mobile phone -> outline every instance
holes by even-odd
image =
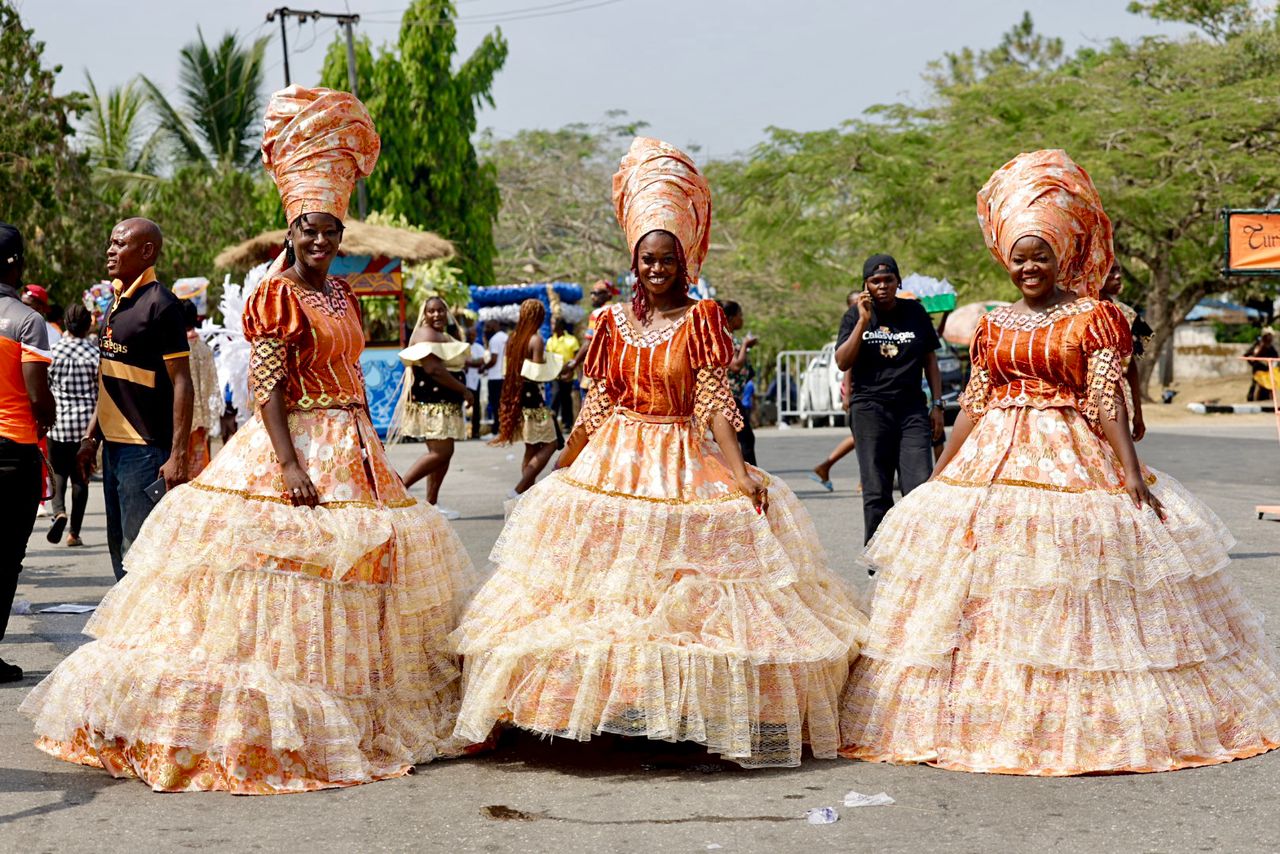
[[[167,485],[165,480],[162,476],[146,487],[144,491],[151,500],[153,504],[157,504],[164,495],[167,489]]]

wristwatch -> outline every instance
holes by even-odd
[[[935,398],[932,403],[933,408],[941,409],[945,409],[943,401],[939,398]]]

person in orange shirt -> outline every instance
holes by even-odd
[[[42,316],[22,302],[19,287],[24,267],[24,244],[21,233],[12,225],[0,222],[0,516],[5,522],[5,533],[0,538],[0,641],[4,636],[25,553],[43,491],[43,464],[38,442],[55,420],[55,405],[46,378],[50,359],[46,326]],[[20,667],[0,661],[0,683],[18,681],[24,676]]]

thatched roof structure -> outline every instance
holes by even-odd
[[[431,232],[418,232],[395,227],[370,224],[356,220],[346,222],[340,254],[378,256],[398,258],[409,264],[441,258],[451,258],[456,254],[451,242]],[[282,248],[287,231],[282,229],[262,233],[237,245],[224,249],[215,259],[216,267],[240,270],[247,270],[263,262],[271,260]]]

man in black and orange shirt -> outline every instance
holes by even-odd
[[[123,559],[157,499],[147,488],[162,478],[167,489],[187,481],[187,457],[193,405],[193,395],[185,321],[179,300],[156,279],[154,267],[162,245],[160,229],[150,220],[135,218],[120,222],[112,231],[107,253],[107,271],[114,278],[115,300],[105,319],[100,344],[99,391],[97,409],[78,454],[82,471],[91,469],[98,442],[103,442],[103,478],[108,544],[116,579],[124,578]]]
[[[4,637],[19,575],[43,490],[43,466],[37,441],[54,424],[55,406],[46,378],[50,359],[45,321],[37,312],[22,303],[19,291],[24,265],[23,239],[15,227],[0,222],[0,517],[3,521],[3,532],[0,536],[0,640]],[[0,660],[0,683],[18,681],[24,676],[21,668]]]

